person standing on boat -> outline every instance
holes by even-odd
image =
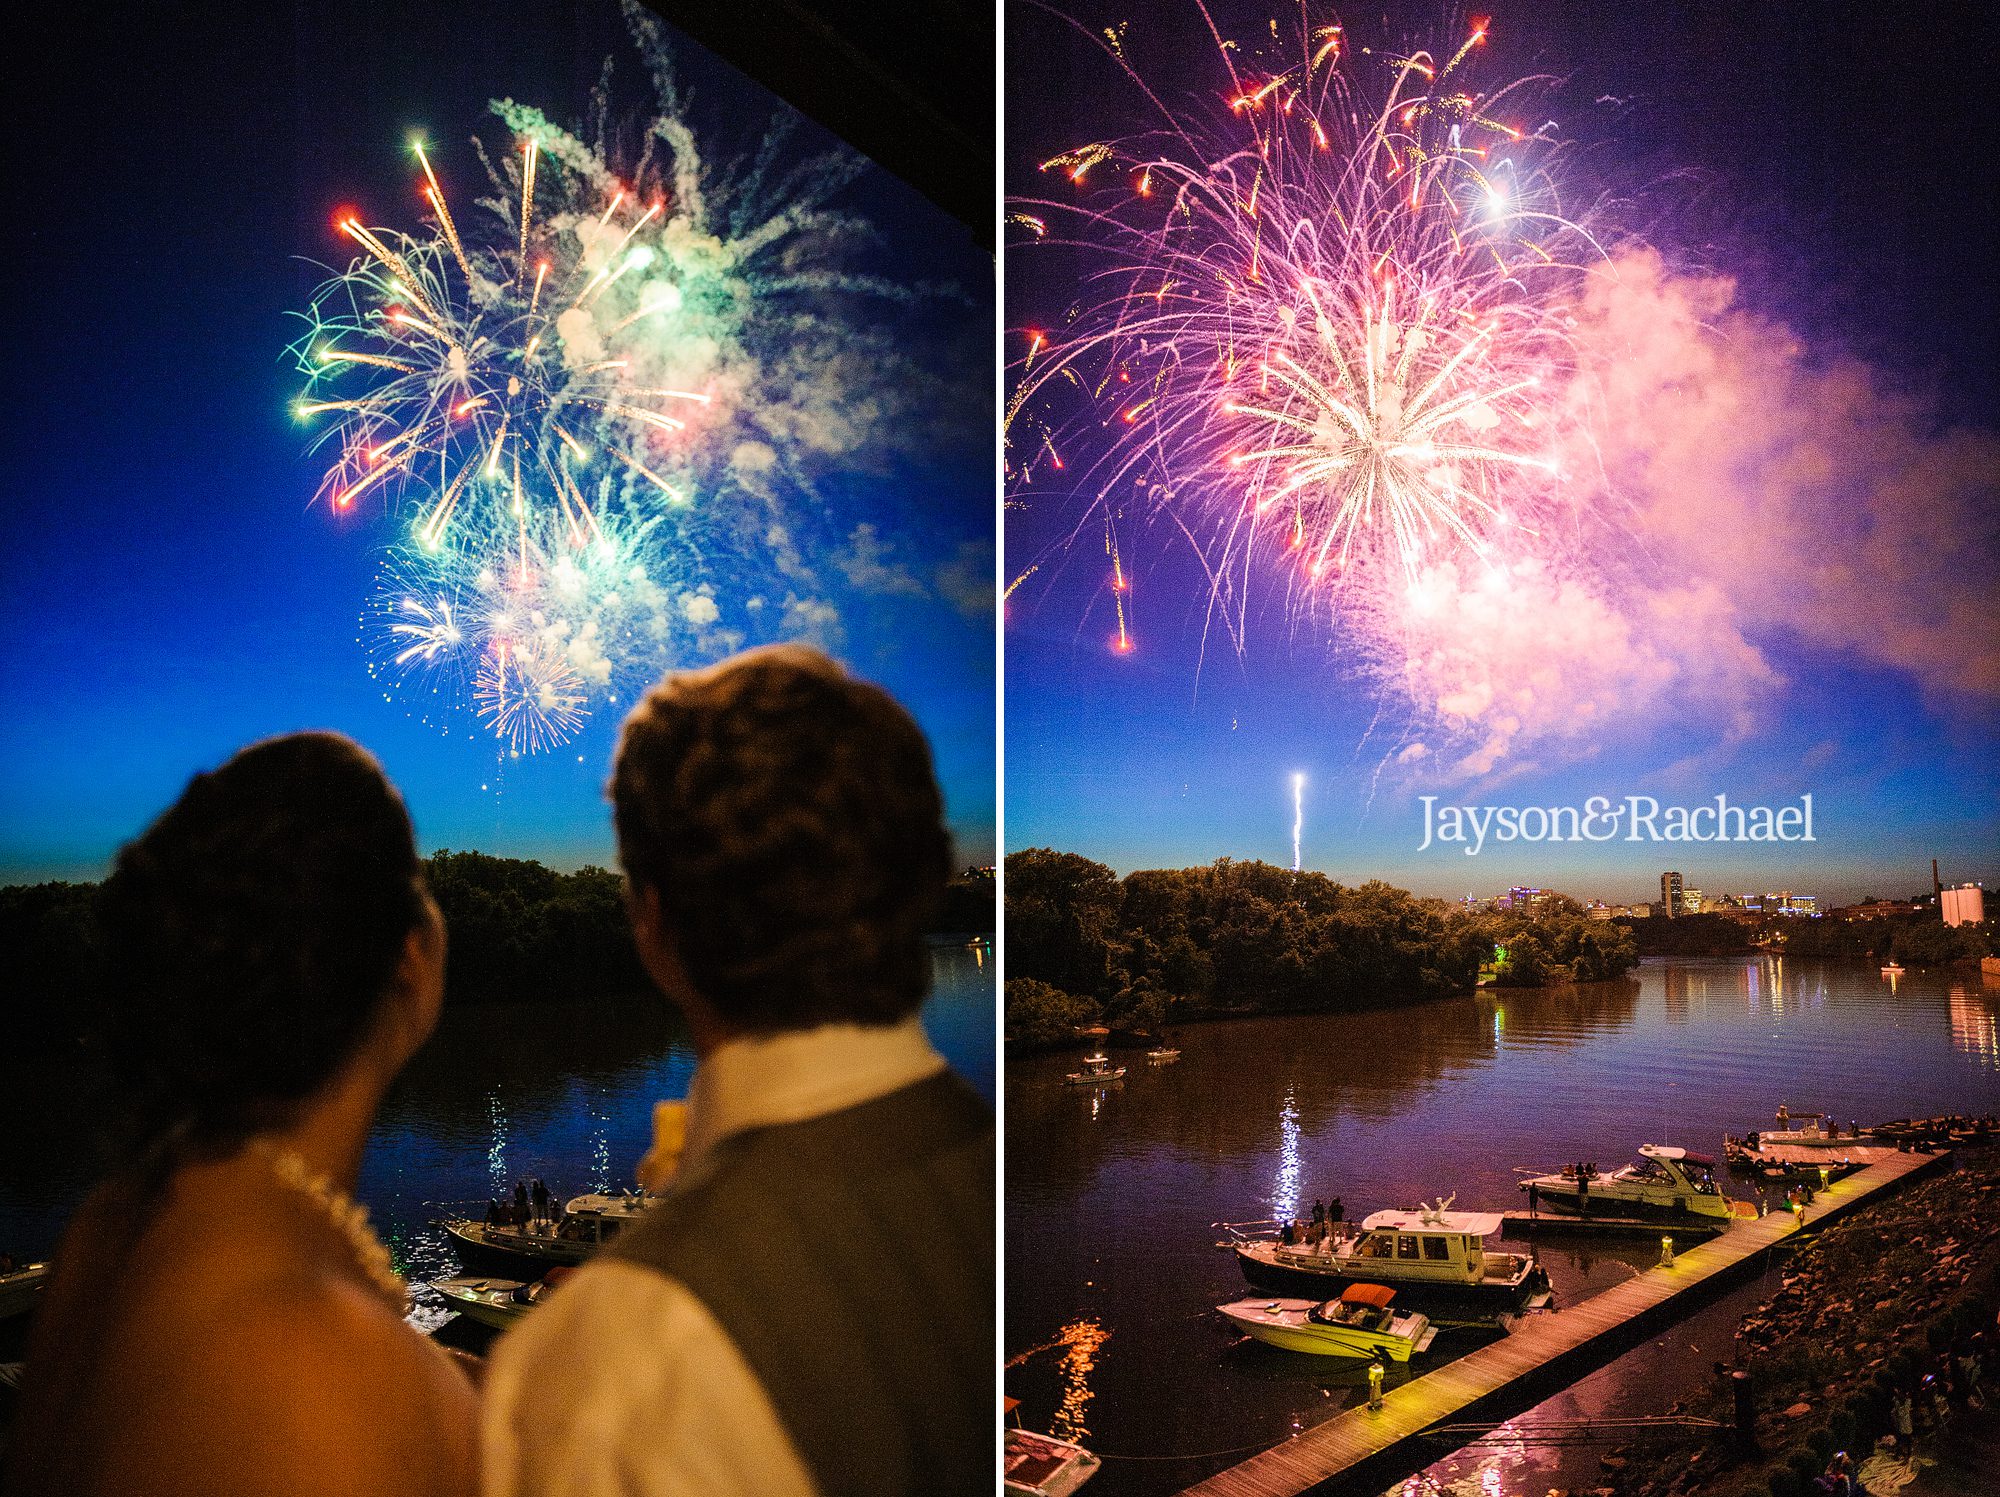
[[[923,932],[942,895],[951,850],[927,742],[903,708],[814,650],[791,646],[754,650],[709,669],[669,675],[629,716],[609,786],[635,944],[651,979],[684,1016],[698,1061],[684,1112],[662,1103],[647,1175],[658,1201],[495,1346],[484,1385],[482,1460],[488,1497],[855,1497],[993,1491],[996,1410],[993,1111],[945,1066],[918,1021],[931,973]],[[786,1219],[810,1230],[769,1230]]]
[[[547,1223],[550,1219],[550,1194],[546,1185],[539,1177],[532,1182],[531,1193],[534,1220],[538,1225]]]
[[[527,1226],[531,1220],[529,1191],[526,1182],[517,1181],[514,1190],[514,1225]]]

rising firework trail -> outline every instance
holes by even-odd
[[[1303,790],[1306,778],[1302,772],[1292,774],[1292,786],[1294,806],[1294,816],[1292,830],[1293,872],[1301,871],[1301,841],[1303,822]]]
[[[1531,124],[1514,85],[1483,91],[1474,81],[1484,22],[1447,53],[1356,46],[1339,26],[1312,27],[1280,46],[1276,24],[1264,48],[1218,37],[1212,72],[1226,86],[1213,109],[1175,110],[1130,68],[1116,33],[1108,50],[1158,113],[1161,127],[1137,137],[1072,145],[1041,164],[1055,194],[1018,202],[1009,221],[1040,242],[1082,246],[1096,266],[1083,299],[1060,321],[1028,334],[1008,409],[1011,494],[1111,514],[1130,510],[1194,545],[1209,583],[1209,611],[1241,640],[1251,598],[1274,589],[1291,609],[1337,623],[1380,656],[1394,657],[1399,626],[1427,581],[1495,574],[1562,534],[1569,413],[1558,398],[1573,364],[1568,317],[1580,284],[1603,262],[1593,239],[1557,202],[1548,127]]]

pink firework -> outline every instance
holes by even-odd
[[[1537,548],[1566,503],[1559,458],[1572,439],[1562,398],[1572,363],[1565,322],[1583,277],[1603,259],[1589,233],[1561,210],[1549,166],[1553,143],[1519,114],[1519,84],[1482,94],[1469,81],[1486,32],[1482,21],[1448,57],[1351,47],[1338,25],[1306,30],[1272,66],[1217,35],[1221,96],[1195,119],[1173,111],[1110,49],[1168,124],[1131,141],[1089,142],[1044,162],[1063,195],[1019,204],[1015,219],[1048,226],[1037,240],[1082,245],[1102,258],[1092,291],[1056,333],[1028,332],[1010,406],[1010,478],[1016,498],[1083,480],[1086,505],[1167,520],[1199,548],[1217,597],[1243,605],[1257,582],[1275,579],[1293,603],[1381,621],[1436,568],[1489,570]]]

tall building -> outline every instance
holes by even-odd
[[[1984,922],[1983,888],[1977,883],[1967,883],[1941,890],[1942,913],[1945,924],[1953,927]]]
[[[1662,873],[1660,881],[1662,914],[1670,918],[1682,914],[1683,896],[1683,881],[1681,873],[1674,871]]]

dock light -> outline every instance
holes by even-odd
[[[1383,1399],[1383,1385],[1386,1373],[1381,1361],[1374,1361],[1368,1369],[1368,1378],[1370,1394],[1368,1407],[1372,1411],[1380,1409]]]
[[[1659,1265],[1664,1268],[1671,1268],[1674,1264],[1675,1259],[1674,1240],[1671,1235],[1663,1235],[1661,1242],[1661,1248]]]

